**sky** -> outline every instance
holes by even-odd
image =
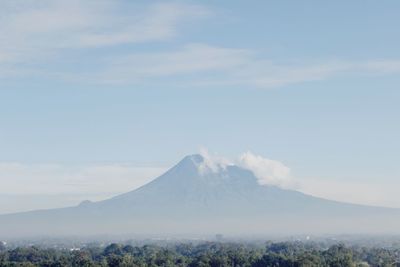
[[[400,34],[399,1],[342,0],[336,1],[149,1],[5,0],[0,2],[0,213],[75,205],[84,199],[99,200],[131,190],[155,178],[186,155],[202,151],[230,159],[250,159],[261,164],[272,163],[267,169],[283,166],[299,191],[331,199],[371,205],[400,207],[398,192],[400,185],[400,106]]]

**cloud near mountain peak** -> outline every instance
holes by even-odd
[[[203,162],[198,167],[200,173],[205,174],[208,172],[216,173],[225,170],[229,166],[235,165],[241,168],[251,171],[257,179],[260,185],[272,185],[284,188],[291,188],[295,187],[295,183],[292,178],[290,168],[281,162],[279,161],[266,158],[248,151],[240,155],[237,159],[233,160],[217,155],[209,153],[208,150],[204,148],[200,150],[200,154],[203,158]]]

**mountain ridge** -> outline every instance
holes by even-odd
[[[400,210],[337,202],[307,195],[303,193],[270,185],[260,185],[252,171],[230,164],[208,166],[206,159],[199,155],[195,154],[186,157],[159,177],[135,190],[98,202],[86,202],[77,206],[68,208],[27,212],[0,216],[0,235],[18,232],[21,236],[47,234],[53,235],[121,233],[134,232],[140,233],[179,234],[193,232],[206,234],[221,232],[234,234],[259,233],[297,233],[301,232],[338,233],[383,231],[398,231],[397,225],[400,221]]]

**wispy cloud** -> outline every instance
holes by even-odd
[[[5,213],[38,209],[56,208],[76,205],[85,200],[97,201],[106,199],[111,197],[137,188],[147,183],[162,174],[166,169],[162,167],[153,167],[137,166],[132,164],[124,163],[83,164],[79,165],[51,164],[28,164],[16,162],[0,162],[0,214]]]
[[[57,164],[26,164],[14,162],[2,162],[0,165],[0,194],[101,194],[112,194],[125,192],[128,190],[132,190],[144,184],[162,174],[165,168],[157,167],[140,167],[129,164],[113,163],[115,164],[95,164],[72,166]]]
[[[317,63],[282,63],[271,61],[263,55],[252,50],[221,47],[204,44],[188,44],[182,47],[172,51],[137,53],[128,54],[121,57],[112,57],[103,61],[104,68],[94,73],[88,73],[85,77],[87,82],[94,81],[101,83],[124,84],[161,84],[172,79],[176,86],[194,87],[213,86],[247,86],[259,88],[270,88],[305,82],[318,81],[345,75],[383,75],[400,73],[400,60],[374,60],[362,61],[328,60]]]
[[[186,19],[206,16],[208,12],[206,9],[200,6],[171,3],[166,4],[158,3],[159,4],[151,5],[143,14],[115,19],[117,17],[108,17],[108,22],[112,22],[115,24],[111,27],[103,27],[106,25],[99,25],[102,29],[97,32],[87,32],[79,37],[79,45],[88,46],[94,46],[117,45],[127,43],[135,43],[157,41],[168,39],[176,35],[179,24]]]
[[[122,6],[113,1],[80,1],[76,0],[66,1],[52,1],[48,0],[42,1],[6,1],[0,2],[0,63],[4,64],[33,62],[40,63],[45,58],[62,54],[67,49],[75,49],[91,47],[98,47],[159,41],[169,39],[177,34],[177,29],[181,22],[186,20],[205,16],[208,11],[201,6],[175,3],[157,3],[144,6],[136,5],[132,3]],[[128,10],[123,10],[124,6]]]
[[[209,153],[208,149],[204,148],[201,148],[199,152],[203,159],[204,160],[200,163],[198,167],[198,171],[199,171],[201,175],[206,174],[209,172],[217,173],[222,170],[225,170],[227,166],[233,165],[233,162],[225,157],[219,156],[215,154]]]
[[[212,46],[204,44],[190,44],[177,51],[156,53],[148,53],[124,55],[122,58],[115,58],[110,62],[111,70],[114,71],[113,75],[122,74],[129,74],[135,77],[149,78],[176,75],[181,75],[197,73],[205,73],[233,70],[245,64],[249,59],[250,51],[238,49],[231,49]],[[129,79],[126,76],[121,79]]]
[[[37,1],[8,0],[0,2],[0,79],[28,78],[54,79],[76,83],[126,85],[139,84],[160,86],[172,81],[174,86],[191,87],[219,86],[265,88],[277,87],[306,82],[325,80],[344,75],[384,75],[400,73],[400,59],[375,59],[360,61],[344,59],[321,59],[320,61],[306,60],[300,63],[295,60],[271,61],[265,52],[242,48],[232,48],[228,46],[218,46],[207,43],[192,43],[188,37],[178,42],[172,42],[186,22],[209,17],[212,12],[204,6],[179,2],[147,3],[118,2],[109,0],[91,1],[70,0],[72,1],[51,0]],[[165,41],[169,45],[144,47],[145,44],[153,44]],[[141,44],[141,49],[135,49]]]

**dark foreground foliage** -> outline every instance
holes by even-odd
[[[50,267],[71,266],[185,266],[191,267],[248,266],[261,267],[272,266],[276,267],[325,266],[339,267],[354,266],[398,266],[400,250],[393,248],[379,248],[347,247],[343,245],[333,245],[327,248],[320,245],[295,242],[267,243],[261,246],[248,244],[214,243],[195,244],[185,243],[162,246],[153,245],[137,246],[113,244],[104,247],[94,246],[87,246],[78,250],[62,249],[49,249],[34,247],[21,247],[10,249],[4,247],[0,248],[0,266],[46,266]]]

